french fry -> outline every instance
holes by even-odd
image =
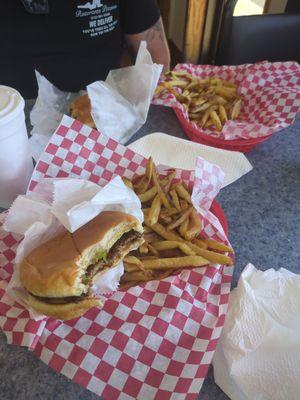
[[[212,127],[210,126],[214,126],[214,122],[209,118],[204,127],[207,128]]]
[[[172,201],[175,207],[178,211],[181,211],[181,207],[179,201],[177,193],[175,189],[174,189],[170,191],[170,195],[172,199]]]
[[[182,88],[186,86],[187,82],[186,84],[186,81],[182,80],[175,80],[173,81],[168,81],[167,83],[171,86],[182,87]]]
[[[193,249],[197,255],[204,257],[208,260],[214,263],[229,265],[231,265],[233,264],[233,260],[229,256],[211,251],[209,250],[198,247],[198,249],[196,249],[197,246],[194,247],[194,244],[192,247],[192,251]]]
[[[209,264],[209,261],[200,256],[182,256],[184,257],[170,258],[164,258],[153,260],[144,260],[143,265],[146,270],[155,270],[160,269],[158,270],[173,269],[191,267],[198,267],[203,266]]]
[[[140,260],[136,257],[131,255],[128,255],[124,257],[124,262],[131,264],[141,265],[142,264]]]
[[[139,189],[145,184],[145,179],[146,179],[145,175],[142,175],[140,179],[137,181],[133,183],[135,193],[138,194],[139,194],[143,192]]]
[[[164,215],[172,216],[176,214],[178,214],[178,210],[175,208],[171,208],[169,209],[163,209],[161,212],[161,214],[166,214]]]
[[[236,93],[236,89],[235,88],[220,86],[219,86],[215,88],[215,93],[223,97],[230,99],[234,97]]]
[[[152,259],[156,259],[159,257],[152,255],[145,255],[147,256],[142,256],[140,257],[140,261],[143,262],[143,260],[147,260],[150,259],[154,260]]]
[[[210,117],[216,127],[217,130],[220,131],[222,130],[222,124],[220,119],[217,113],[215,112],[217,111],[211,111],[210,113]]]
[[[157,190],[157,192],[162,202],[166,208],[171,208],[171,206],[167,198],[160,185],[157,175],[156,169],[154,167],[153,172],[153,181]]]
[[[201,233],[202,227],[200,219],[195,209],[193,209],[190,215],[190,220],[192,225],[191,227],[189,226],[185,235],[184,236],[186,240],[191,241]]]
[[[142,262],[139,258],[136,257],[131,255],[127,255],[124,259],[124,264],[125,270],[129,272],[141,270],[145,270],[144,269]]]
[[[179,71],[169,71],[168,74],[172,76],[179,77],[184,77],[190,80],[191,76],[188,72],[184,71],[177,70]]]
[[[199,112],[207,110],[211,105],[211,103],[210,102],[206,102],[202,104],[194,107],[192,108],[190,108],[190,114],[191,118],[193,116],[197,116],[197,115]]]
[[[124,177],[122,177],[123,183],[128,187],[133,190],[133,186],[132,182],[128,179]]]
[[[210,109],[206,110],[202,117],[200,121],[200,126],[203,127],[204,127],[208,120],[210,115]]]
[[[136,285],[141,282],[146,282],[152,280],[160,280],[170,275],[173,271],[174,270],[170,269],[168,270],[163,271],[157,270],[159,271],[153,271],[152,270],[150,274],[140,271],[125,273],[121,278],[120,287],[123,288],[128,288]]]
[[[151,225],[155,224],[158,220],[161,208],[161,199],[159,195],[157,194],[152,202],[150,210],[148,214],[148,218],[150,225]]]
[[[192,204],[191,200],[191,196],[190,194],[183,185],[182,183],[180,184],[175,185],[175,189],[179,197],[184,200],[191,204]]]
[[[172,249],[179,248],[184,254],[189,255],[195,255],[196,253],[192,250],[184,243],[179,242],[175,241],[169,241],[165,240],[165,241],[154,242],[152,245],[159,251]]]
[[[189,206],[189,203],[184,200],[180,200],[180,205],[182,210],[186,210]]]
[[[197,227],[194,226],[192,227],[191,228],[187,230],[186,235],[185,233],[184,237],[186,241],[191,241],[196,237],[199,235],[199,229],[198,231]]]
[[[232,260],[226,253],[233,251],[229,246],[210,239],[198,238],[202,228],[201,220],[191,203],[191,194],[184,182],[172,183],[175,176],[175,170],[162,179],[158,177],[155,165],[150,158],[147,163],[145,174],[127,182],[129,188],[133,182],[133,188],[138,195],[143,204],[144,222],[144,236],[145,242],[136,250],[132,252],[124,258],[125,273],[121,280],[121,288],[130,287],[139,283],[157,279],[162,279],[168,276],[178,269],[202,266],[211,262],[223,264],[232,265]],[[236,103],[234,99],[223,105],[221,100],[218,105],[212,105],[209,111],[209,118],[207,122],[215,124],[212,120],[211,112],[219,112],[223,106],[227,116]],[[205,104],[197,98],[193,98],[190,93],[184,93],[190,102],[196,107],[200,104]],[[214,87],[226,88],[220,79],[214,79]],[[214,89],[210,87],[210,95],[214,100]],[[197,91],[198,83],[194,87]],[[232,88],[229,86],[228,94]]]
[[[172,217],[166,214],[160,214],[159,219],[160,222],[166,225],[171,223],[172,221]]]
[[[143,270],[143,266],[141,265],[136,264],[132,264],[124,262],[124,267],[126,272],[130,272],[139,271]]]
[[[164,227],[160,224],[158,223],[151,226],[151,228],[159,235],[165,239],[171,241],[177,241],[185,243],[194,253],[198,254],[199,251],[201,251],[201,248],[194,244],[186,241],[174,231],[169,231]],[[145,220],[146,225],[147,224],[147,220]]]
[[[151,279],[151,275],[148,273],[144,271],[133,271],[131,272],[125,272],[122,276],[121,281],[122,279],[122,282],[142,281],[146,281],[150,279]]]
[[[173,271],[172,269],[168,269],[170,270],[160,271],[154,271],[153,274],[153,280],[160,280],[165,278],[169,276]]]
[[[157,193],[157,189],[154,185],[152,188],[148,190],[144,193],[138,195],[139,198],[142,203],[145,203],[153,199]],[[167,177],[161,180],[160,182],[162,186],[164,186],[168,184],[169,175]]]
[[[156,96],[160,94],[162,92],[166,90],[166,87],[161,84],[163,83],[160,83],[156,88],[154,94]]]
[[[220,119],[223,124],[228,121],[228,119],[227,115],[226,110],[223,105],[220,105],[219,107],[219,111]]]
[[[160,214],[159,217],[159,221],[162,223],[167,225],[168,224],[172,222],[172,217],[178,214],[178,210],[174,209],[176,208],[173,208],[169,209],[162,209]]]
[[[200,241],[201,241],[210,249],[218,250],[219,251],[231,253],[234,252],[232,248],[223,243],[215,241],[211,239],[200,239]]]
[[[164,250],[175,249],[173,248],[178,248],[178,243],[180,243],[176,241],[172,241],[164,240],[162,241],[155,242],[151,245],[155,248],[160,251]]]
[[[154,166],[153,161],[151,156],[147,161],[145,174],[143,178],[135,187],[137,194],[141,194],[145,192],[146,192],[152,177],[152,174]]]
[[[193,209],[194,208],[190,207],[186,210],[185,210],[179,218],[171,223],[167,226],[167,230],[171,230],[181,225],[181,224],[184,220],[188,218],[191,213]]]
[[[173,231],[169,231],[165,228],[159,223],[155,223],[157,224],[151,225],[151,229],[159,235],[164,238],[168,240],[178,241],[183,241],[183,239],[177,234]],[[150,226],[146,218],[145,220],[145,224],[148,226]]]
[[[122,276],[121,278],[119,288],[120,290],[124,289],[125,290],[135,286],[139,284],[140,282],[140,281],[124,282],[122,280]]]
[[[194,225],[195,226],[196,226],[199,232],[200,233],[202,229],[202,223],[199,215],[196,210],[197,209],[193,209],[191,215],[191,219]]]
[[[162,183],[162,187],[163,186],[166,193],[168,193],[170,189],[170,187],[174,178],[176,174],[176,171],[174,171],[168,175],[162,182],[165,182],[166,180],[166,183]]]
[[[148,248],[150,253],[153,255],[157,256],[158,258],[159,254],[159,253],[155,247],[150,244],[148,244]]]
[[[145,226],[144,229],[144,235],[148,233],[151,233],[152,231],[150,227]]]
[[[147,243],[143,243],[139,248],[140,255],[141,254],[147,254],[149,250],[148,247]]]
[[[164,90],[168,91],[173,94],[176,98],[184,107],[188,113],[190,121],[195,122],[200,128],[210,129],[213,125],[217,131],[221,131],[224,124],[230,119],[234,120],[239,116],[242,105],[242,100],[238,93],[237,86],[235,83],[224,80],[217,77],[213,77],[202,79],[196,77],[185,71],[177,71],[175,75],[173,71],[166,75],[167,81],[159,83],[156,93],[157,94]]]
[[[141,203],[144,203],[149,201],[153,199],[157,193],[157,188],[155,187],[153,187],[144,193],[138,195],[139,199],[140,199]]]
[[[234,104],[232,109],[231,112],[231,119],[234,120],[237,118],[240,112],[241,108],[241,99],[238,99]]]
[[[220,96],[216,95],[215,95],[213,100],[214,100],[215,103],[220,106],[220,105],[223,106],[227,103],[227,100]]]
[[[204,242],[204,240],[198,239],[193,239],[192,243],[197,246],[201,248],[205,248],[204,249],[208,247],[207,243]]]
[[[146,242],[147,243],[151,243],[161,239],[161,237],[156,233],[152,231],[152,232],[144,234],[144,238]]]
[[[189,223],[189,218],[187,218],[187,219],[183,221],[179,228],[179,232],[183,239],[184,237],[185,239],[185,235],[186,235]]]

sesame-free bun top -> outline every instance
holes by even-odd
[[[90,100],[87,94],[86,94],[75,99],[70,105],[70,116],[74,118],[91,127],[92,128],[96,128],[94,121],[91,114],[91,105]]]
[[[64,297],[80,295],[84,289],[80,281],[77,263],[81,256],[74,245],[72,236],[69,232],[65,231],[49,241],[41,245],[32,251],[23,261],[20,268],[20,274],[21,282],[28,291],[37,296],[46,297]]]
[[[57,236],[33,250],[22,262],[20,268],[20,278],[22,283],[29,293],[39,297],[56,298],[60,298],[74,296],[79,296],[87,292],[88,288],[82,281],[82,277],[85,273],[88,266],[94,263],[99,254],[103,255],[107,254],[112,246],[121,238],[124,233],[134,230],[142,233],[143,229],[138,220],[132,216],[118,211],[104,211],[88,223],[72,234],[66,230]]]

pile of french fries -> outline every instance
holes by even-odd
[[[136,177],[131,181],[123,177],[123,182],[137,194],[142,204],[142,210],[144,214],[144,235],[145,241],[137,250],[132,252],[124,258],[125,272],[121,279],[121,286],[131,286],[143,282],[155,279],[161,279],[183,268],[199,267],[207,265],[211,262],[223,264],[232,265],[232,258],[227,255],[233,252],[232,248],[225,244],[201,236],[202,222],[198,214],[192,204],[190,191],[183,182],[174,182],[175,172],[170,172],[167,176],[160,178],[151,157],[149,158],[144,175]]]
[[[220,133],[226,121],[237,119],[240,113],[242,105],[242,98],[237,92],[237,88],[236,84],[225,81],[216,77],[204,79],[200,79],[192,75],[185,71],[171,71],[166,74],[167,80],[159,83],[156,89],[156,95],[164,91],[168,91],[173,94],[176,98],[185,108],[188,111],[189,119],[203,129],[214,127]]]

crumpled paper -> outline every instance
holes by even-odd
[[[220,149],[200,144],[183,139],[178,138],[162,133],[154,133],[145,136],[129,145],[130,149],[142,155],[147,158],[151,156],[156,164],[160,164],[167,165],[174,168],[181,168],[189,170],[193,170],[198,156],[213,164],[217,165],[222,169],[225,174],[225,178],[222,185],[222,188],[234,182],[247,173],[251,171],[253,167],[245,156],[239,152]]]
[[[135,65],[130,67],[112,70],[105,81],[99,81],[92,83],[86,88],[90,98],[93,118],[96,126],[99,131],[123,144],[145,123],[153,95],[162,70],[163,66],[153,63],[145,42],[141,42]],[[47,144],[50,138],[57,128],[64,114],[69,114],[69,104],[77,97],[85,93],[85,90],[78,93],[62,92],[36,71],[36,76],[39,90],[36,102],[30,114],[30,118],[33,128],[31,132],[30,147],[33,158],[37,160]]]
[[[163,66],[152,62],[151,56],[146,47],[146,42],[141,42],[135,65],[125,68],[114,70],[110,72],[105,82],[100,81],[93,83],[87,87],[88,94],[91,102],[92,114],[96,126],[99,131],[123,144],[127,142],[134,133],[145,123],[152,98],[160,76]]]
[[[233,400],[298,400],[300,391],[300,312],[300,276],[282,268],[277,271],[270,269],[264,272],[256,269],[252,264],[248,264],[241,276],[237,287],[230,295],[229,308],[222,334],[213,361],[215,382]]]
[[[27,294],[20,281],[19,270],[21,261],[35,248],[59,234],[65,228],[72,233],[98,215],[101,211],[121,211],[133,215],[142,223],[143,217],[140,201],[136,194],[125,185],[120,177],[116,176],[103,188],[92,182],[79,179],[44,179],[38,184],[33,192],[23,196],[19,196],[12,205],[5,220],[4,229],[8,232],[23,235],[24,239],[18,247],[16,255],[14,272],[7,289],[7,293],[30,311],[31,317],[37,320],[45,317],[30,309],[27,300]],[[123,262],[108,271],[96,282],[94,289],[97,295],[110,293],[118,289],[120,276],[124,273]]]
[[[35,71],[38,87],[38,96],[34,106],[30,113],[30,122],[33,127],[30,133],[31,135],[29,140],[32,157],[37,161],[47,144],[50,138],[57,128],[64,114],[69,114],[69,105],[79,94],[68,92],[63,92],[57,88],[37,71]]]

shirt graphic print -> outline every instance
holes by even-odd
[[[91,38],[99,37],[108,33],[112,31],[117,27],[118,21],[117,4],[111,5],[106,5],[103,0],[91,0],[77,6],[75,13],[75,17],[82,19],[83,23],[82,33],[87,36]]]

